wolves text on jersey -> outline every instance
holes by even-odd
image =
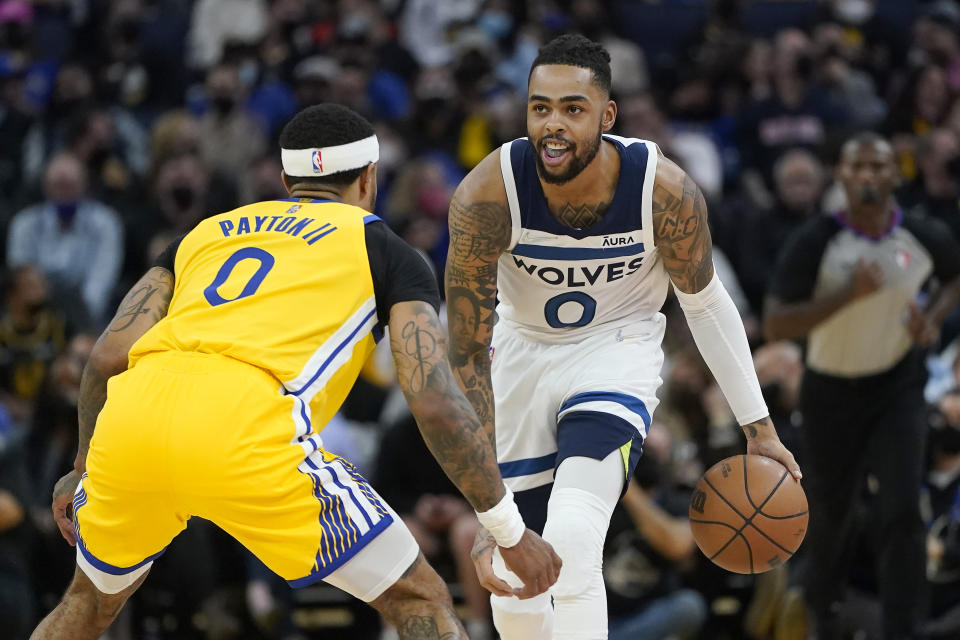
[[[577,287],[593,286],[599,283],[609,283],[631,275],[638,271],[642,265],[643,257],[636,257],[628,261],[623,260],[598,264],[559,267],[549,266],[542,266],[529,260],[512,256],[513,261],[518,269],[525,271],[530,275],[537,277],[545,283],[554,286]]]

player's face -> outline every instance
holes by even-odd
[[[452,302],[453,311],[452,320],[452,331],[457,339],[456,344],[461,345],[465,348],[469,347],[475,340],[477,326],[476,314],[473,306],[470,301],[462,297],[459,297]]]
[[[885,203],[890,196],[896,184],[897,175],[891,147],[885,142],[852,144],[844,149],[838,175],[845,189],[849,204],[855,207],[861,205],[879,205]]]
[[[579,175],[598,153],[602,133],[610,129],[615,119],[616,107],[604,90],[594,82],[593,73],[590,69],[567,65],[542,65],[535,68],[531,74],[528,91],[527,126],[528,137],[536,152],[536,162],[539,175],[545,182],[552,184],[564,184]]]

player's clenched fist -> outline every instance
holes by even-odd
[[[562,566],[562,562],[551,545],[530,529],[526,529],[519,542],[510,548],[500,547],[500,552],[508,569],[517,575],[523,583],[523,588],[514,588],[494,573],[492,565],[493,550],[498,546],[492,535],[482,527],[477,535],[471,555],[473,559],[479,580],[482,586],[496,595],[503,596],[514,595],[521,599],[531,598],[544,592],[556,582]]]

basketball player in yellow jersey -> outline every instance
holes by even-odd
[[[170,247],[127,296],[94,350],[83,376],[80,402],[80,445],[74,468],[55,487],[53,512],[64,536],[77,547],[77,572],[61,603],[40,623],[32,638],[96,639],[106,629],[157,558],[193,515],[208,519],[227,531],[294,587],[324,580],[373,605],[407,639],[466,639],[443,582],[427,564],[402,521],[347,460],[325,450],[319,432],[344,399],[386,325],[400,383],[429,448],[499,542],[505,562],[525,581],[517,596],[527,598],[542,593],[557,579],[561,563],[551,547],[525,526],[509,491],[503,486],[492,445],[446,362],[447,340],[436,315],[440,294],[425,262],[371,213],[376,195],[377,141],[370,123],[346,108],[319,104],[296,114],[281,135],[284,181],[293,199],[252,204],[208,219]]]

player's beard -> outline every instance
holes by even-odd
[[[557,139],[552,136],[546,136],[540,139],[534,150],[538,175],[548,184],[561,185],[566,183],[578,176],[593,160],[598,153],[602,139],[602,129],[598,129],[596,138],[590,142],[589,146],[585,147],[582,154],[578,153],[579,146],[573,142],[563,139],[569,146],[570,159],[566,170],[559,174],[549,172],[541,157],[541,151],[546,140]]]

